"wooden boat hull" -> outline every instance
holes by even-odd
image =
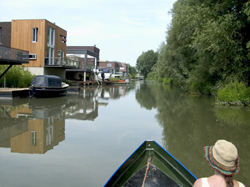
[[[153,187],[160,186],[172,186],[170,187],[179,186],[192,187],[194,182],[195,182],[196,178],[191,172],[169,153],[157,143],[154,141],[144,141],[137,149],[117,170],[111,177],[103,187],[121,187],[143,186],[143,182],[145,186],[149,186]]]

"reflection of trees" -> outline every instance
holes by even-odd
[[[219,139],[225,139],[233,142],[238,147],[241,160],[241,173],[235,177],[239,180],[246,181],[249,180],[247,175],[250,171],[249,153],[248,148],[250,144],[248,133],[250,129],[249,121],[245,120],[246,116],[242,114],[242,118],[236,120],[242,121],[241,125],[228,123],[226,120],[222,121],[218,120],[214,112],[214,106],[211,105],[212,101],[212,98],[206,97],[194,97],[189,95],[189,94],[174,88],[151,85],[145,85],[139,91],[136,98],[139,103],[146,108],[152,107],[156,107],[158,112],[156,118],[161,126],[163,127],[163,146],[180,161],[191,171],[198,177],[207,176],[213,173],[213,172],[207,164],[203,157],[203,146],[208,145],[212,145]],[[150,103],[153,101],[148,98],[154,98],[154,103]],[[144,91],[147,93],[140,93]],[[248,114],[248,120],[250,115]]]
[[[139,102],[141,106],[147,108],[145,109],[151,110],[152,108],[156,108],[155,89],[156,90],[157,85],[151,86],[149,87],[145,85],[141,85],[140,89],[137,89],[136,94],[136,98],[138,102]]]

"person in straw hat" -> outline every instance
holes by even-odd
[[[196,180],[193,186],[194,187],[245,187],[245,185],[238,181],[234,180],[232,176],[237,174],[239,171],[239,158],[237,149],[234,144],[225,140],[218,140],[215,144],[214,146],[206,146],[203,148],[204,152],[204,156],[208,163],[215,171],[214,175],[211,176],[207,178],[201,178]]]

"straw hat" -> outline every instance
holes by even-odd
[[[239,160],[238,153],[237,149],[232,143],[225,140],[218,140],[215,144],[214,146],[206,146],[203,148],[204,152],[204,156],[207,161],[212,168],[220,172],[221,174],[229,176],[230,175],[234,175],[238,173],[239,171],[239,167],[238,162]]]

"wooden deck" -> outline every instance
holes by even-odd
[[[98,81],[78,81],[70,80],[73,84],[78,85],[76,84],[81,85],[85,85],[83,86],[88,85],[88,86],[91,85],[96,85],[100,84],[104,85],[109,84],[124,85],[129,84],[126,82],[112,81],[108,81],[104,80],[106,81],[100,81],[98,84]]]
[[[0,99],[11,99],[15,97],[28,97],[29,95],[29,89],[27,88],[0,88]]]
[[[90,86],[88,85],[98,85],[98,82],[96,81],[80,81],[70,80],[73,84],[84,85],[84,86],[86,85]]]

